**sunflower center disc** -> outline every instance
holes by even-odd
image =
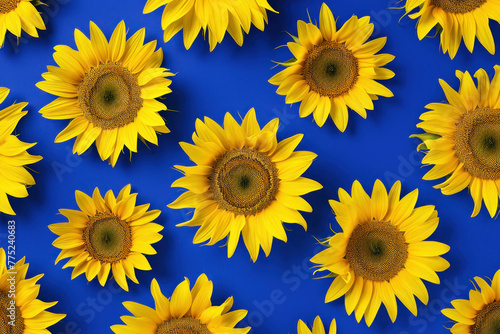
[[[161,324],[157,329],[156,334],[210,334],[211,332],[207,327],[207,326],[201,323],[200,320],[189,317],[185,317],[178,319],[172,319]]]
[[[484,108],[478,108],[466,113],[457,125],[457,127],[454,138],[455,140],[455,149],[458,159],[463,163],[465,168],[471,175],[486,179],[496,179],[500,178],[500,109]]]
[[[83,238],[87,250],[92,257],[103,262],[114,263],[126,258],[130,252],[132,245],[132,236],[130,226],[125,222],[113,215],[108,213],[98,213],[97,215],[90,218],[87,226],[83,232]]]
[[[105,129],[117,128],[133,122],[138,112],[142,106],[141,90],[137,79],[137,75],[132,74],[129,70],[120,64],[108,62],[92,68],[86,75],[79,87],[78,96],[78,101],[85,117],[96,126]]]
[[[303,69],[303,75],[306,81],[312,90],[324,96],[335,97],[340,96],[348,92],[356,82],[358,77],[358,62],[356,57],[342,44],[331,41],[325,41],[314,47],[309,53],[305,61]]]
[[[11,303],[12,299],[8,297],[7,293],[0,292],[0,334],[23,334],[25,326],[24,324],[24,320],[18,307]]]
[[[354,229],[348,242],[346,253],[345,257],[356,275],[372,281],[388,281],[398,273],[403,268],[408,256],[408,245],[405,241],[403,233],[396,227],[386,222],[371,221],[359,225]]]
[[[472,11],[479,7],[488,0],[432,0],[432,3],[436,6],[442,8],[445,12],[452,13],[467,13]]]
[[[2,14],[6,14],[16,9],[18,5],[21,0],[0,0],[0,13]]]
[[[267,155],[248,148],[230,150],[221,158],[217,161],[214,167],[214,171],[211,177],[211,189],[213,193],[213,199],[218,202],[223,209],[239,214],[254,215],[264,209],[275,199],[275,195],[278,189],[279,180],[277,174],[277,168]]]
[[[500,301],[495,301],[495,302],[487,304],[483,309],[478,312],[475,318],[475,324],[471,326],[471,334],[496,334],[500,333]]]

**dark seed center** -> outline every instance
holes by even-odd
[[[22,334],[25,328],[24,321],[20,309],[15,305],[15,301],[13,299],[9,298],[8,293],[0,292],[0,334]]]
[[[202,324],[200,320],[189,317],[185,317],[178,319],[173,319],[166,321],[162,324],[158,326],[155,334],[210,334],[211,332],[205,324]]]
[[[0,0],[0,14],[6,14],[16,9],[18,5],[21,0]]]
[[[432,0],[432,4],[443,9],[445,12],[452,13],[462,13],[462,14],[470,12],[478,8],[488,0]]]
[[[478,312],[474,320],[475,323],[471,326],[471,334],[500,334],[500,301],[495,301],[486,305],[485,305],[483,309]]]

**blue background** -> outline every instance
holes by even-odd
[[[378,0],[327,1],[341,25],[352,15],[371,15],[376,28],[373,37],[389,36],[383,51],[397,56],[388,66],[397,74],[395,78],[384,82],[394,93],[394,98],[381,98],[365,120],[350,110],[348,129],[341,134],[330,119],[321,130],[312,122],[312,118],[299,119],[297,103],[290,107],[267,81],[279,69],[271,69],[273,60],[283,61],[291,58],[287,48],[274,49],[291,40],[285,31],[296,33],[296,20],[307,20],[307,9],[316,21],[322,1],[268,1],[280,14],[269,13],[269,24],[262,33],[253,27],[240,49],[229,36],[210,54],[207,43],[200,35],[189,51],[184,50],[181,33],[164,45],[160,26],[161,10],[145,15],[141,14],[145,1],[133,0],[48,0],[49,7],[40,7],[47,27],[37,40],[24,35],[17,47],[12,35],[0,53],[0,85],[11,88],[11,94],[1,108],[15,101],[27,101],[29,112],[16,129],[23,141],[38,143],[29,153],[42,155],[44,160],[32,166],[37,184],[29,189],[30,197],[23,199],[12,199],[17,227],[17,257],[25,256],[30,264],[29,277],[45,272],[39,298],[45,301],[60,301],[51,311],[68,314],[66,318],[50,330],[54,333],[110,333],[109,326],[121,323],[119,317],[128,314],[121,302],[130,300],[154,306],[149,289],[152,278],[157,278],[166,296],[187,275],[193,282],[203,271],[214,283],[213,303],[219,303],[232,294],[235,298],[235,309],[249,309],[246,323],[253,326],[252,333],[295,333],[298,318],[310,323],[319,314],[327,325],[335,316],[340,333],[446,333],[451,324],[438,312],[456,298],[467,298],[472,276],[492,276],[499,267],[497,251],[500,238],[498,222],[490,218],[484,206],[477,218],[470,219],[474,203],[466,190],[452,196],[445,196],[431,186],[438,184],[420,179],[427,169],[420,166],[421,155],[415,151],[418,141],[409,139],[426,104],[445,100],[438,83],[440,77],[457,89],[459,83],[454,74],[456,69],[474,71],[483,66],[491,76],[498,57],[490,55],[478,42],[472,56],[462,45],[454,61],[439,52],[439,38],[417,39],[414,20],[405,17],[399,22],[403,12],[394,1]],[[181,175],[172,168],[173,164],[192,165],[177,143],[190,140],[196,119],[207,115],[221,123],[226,111],[243,114],[254,106],[261,125],[278,116],[282,120],[277,139],[281,140],[297,133],[306,134],[298,149],[313,151],[319,155],[305,175],[319,181],[325,188],[304,197],[313,205],[314,213],[304,215],[310,227],[306,233],[297,225],[288,225],[288,244],[276,240],[268,259],[261,253],[257,263],[253,264],[241,240],[234,257],[227,259],[225,247],[192,245],[195,228],[176,228],[175,224],[189,219],[188,210],[172,210],[165,207],[181,193],[169,186]],[[396,179],[401,180],[405,194],[416,188],[420,191],[418,205],[435,204],[441,219],[436,233],[430,238],[452,245],[446,257],[452,266],[441,275],[442,285],[426,284],[431,298],[428,307],[419,302],[419,317],[414,317],[398,301],[398,319],[392,324],[383,306],[371,328],[346,315],[343,298],[328,304],[323,299],[332,279],[313,280],[309,260],[319,249],[314,237],[323,238],[331,235],[330,227],[340,231],[326,200],[336,199],[339,186],[350,191],[352,181],[358,179],[369,193],[377,177],[389,188]],[[125,20],[130,34],[146,26],[146,41],[157,39],[165,54],[164,66],[177,73],[165,102],[169,108],[180,112],[163,112],[172,133],[160,136],[158,147],[147,148],[139,142],[139,151],[129,162],[127,154],[122,155],[114,169],[100,159],[95,148],[81,157],[71,154],[72,141],[54,145],[53,140],[68,122],[43,119],[38,110],[55,98],[35,88],[47,65],[55,65],[52,56],[54,45],[64,44],[74,47],[73,31],[76,27],[89,36],[89,20],[95,21],[109,38],[119,20]],[[163,239],[154,245],[159,254],[148,257],[153,271],[138,271],[139,286],[132,283],[130,292],[124,292],[111,280],[103,289],[96,280],[88,283],[83,275],[71,281],[71,269],[61,269],[62,264],[53,265],[59,250],[50,245],[55,238],[46,225],[64,221],[57,213],[59,208],[77,208],[73,192],[78,189],[90,194],[96,186],[103,192],[112,188],[116,193],[129,182],[138,194],[138,203],[151,203],[151,208],[163,210],[157,222],[165,226]],[[1,215],[0,244],[5,248],[8,216]],[[500,37],[500,26],[492,21],[493,36]]]

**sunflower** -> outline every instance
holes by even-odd
[[[153,255],[157,251],[150,245],[159,241],[163,238],[158,232],[164,229],[161,225],[151,222],[161,214],[160,210],[147,211],[150,205],[146,204],[136,206],[137,193],[130,193],[131,186],[127,185],[120,192],[116,199],[112,190],[107,191],[103,200],[98,188],[94,190],[92,198],[80,191],[76,191],[76,200],[81,211],[64,209],[58,211],[70,221],[68,222],[49,225],[49,229],[59,236],[52,244],[62,250],[55,261],[56,265],[62,259],[71,258],[62,268],[74,267],[71,278],[73,279],[85,272],[87,280],[91,281],[97,276],[100,284],[104,286],[111,270],[115,280],[124,290],[128,291],[126,276],[137,284],[134,268],[142,270],[152,270],[144,254]]]
[[[297,223],[307,230],[307,223],[298,211],[312,212],[311,206],[300,196],[322,188],[318,182],[300,176],[307,170],[317,155],[307,151],[294,151],[304,135],[299,134],[279,142],[275,136],[280,122],[277,118],[271,121],[261,129],[257,121],[253,107],[246,115],[240,126],[228,112],[225,116],[223,128],[206,116],[203,123],[200,119],[196,119],[196,131],[193,135],[194,145],[182,142],[179,144],[197,166],[174,166],[186,175],[175,181],[171,187],[181,187],[189,189],[167,206],[174,209],[187,208],[195,208],[192,219],[176,226],[201,226],[194,238],[193,243],[201,243],[210,239],[207,245],[213,245],[228,235],[227,249],[228,257],[232,256],[237,246],[241,234],[252,259],[256,262],[261,246],[268,257],[274,237],[286,242],[287,238],[282,222]]]
[[[418,8],[418,12],[409,15],[410,18],[419,18],[417,26],[417,35],[420,40],[427,36],[434,26],[438,26],[438,31],[440,34],[440,44],[444,53],[448,52],[451,59],[455,57],[461,43],[462,37],[468,50],[472,53],[474,46],[476,36],[481,44],[493,55],[495,52],[495,45],[489,25],[489,18],[500,23],[500,2],[494,0],[406,0],[405,9],[407,14]]]
[[[59,67],[47,66],[48,72],[41,76],[46,80],[36,84],[41,90],[60,97],[41,109],[40,113],[47,119],[72,119],[68,126],[56,137],[55,142],[63,142],[77,136],[73,149],[73,153],[83,154],[95,140],[101,160],[107,160],[114,166],[125,145],[132,152],[137,152],[137,138],[158,145],[157,134],[170,132],[158,111],[166,110],[166,106],[155,99],[171,92],[169,86],[172,80],[165,78],[174,75],[160,66],[163,60],[163,53],[161,48],[156,51],[156,40],[144,45],[145,29],[140,30],[126,41],[126,26],[122,20],[114,31],[109,42],[101,31],[94,23],[90,22],[90,40],[79,30],[75,29],[75,39],[78,51],[64,45],[55,46],[54,58]]]
[[[500,270],[494,275],[491,286],[483,279],[479,277],[475,277],[474,279],[479,289],[469,290],[469,300],[462,299],[458,299],[451,302],[453,308],[449,309],[443,309],[441,312],[456,323],[450,330],[453,334],[492,334],[500,332]]]
[[[42,156],[34,156],[27,153],[27,149],[33,147],[36,143],[31,144],[20,141],[17,136],[12,134],[19,121],[28,112],[23,110],[28,104],[23,102],[14,104],[0,111],[0,212],[6,213],[12,215],[16,215],[9,202],[7,195],[19,198],[23,198],[29,196],[25,185],[35,185],[34,179],[24,166],[30,164],[40,161]],[[9,89],[0,87],[0,105],[9,94]]]
[[[252,24],[262,31],[263,31],[268,21],[266,10],[278,13],[269,5],[267,0],[241,0],[237,1],[217,0],[148,0],[143,11],[144,14],[151,13],[165,4],[161,22],[164,33],[164,41],[167,42],[183,28],[184,48],[189,49],[202,28],[204,37],[208,29],[208,36],[210,47],[211,52],[219,42],[221,43],[227,31],[240,47],[243,43],[243,31],[248,34]]]
[[[133,316],[124,316],[120,318],[126,325],[112,325],[111,330],[117,334],[156,334],[179,333],[189,333],[206,334],[213,333],[236,334],[247,334],[251,327],[240,328],[233,327],[247,315],[247,310],[229,311],[233,305],[233,297],[229,297],[221,306],[212,306],[211,299],[213,288],[213,282],[209,280],[206,275],[202,274],[198,278],[194,286],[190,290],[190,282],[187,278],[175,288],[170,299],[166,298],[163,294],[156,279],[152,279],[151,290],[155,303],[155,309],[133,302],[122,303]]]
[[[312,332],[302,320],[299,320],[297,327],[297,333],[300,334],[323,334],[325,333],[325,329],[323,324],[322,321],[319,316],[317,316],[314,321],[313,325]],[[330,325],[329,332],[327,333],[332,334],[336,334],[337,330],[336,329],[336,323],[335,319],[333,319]]]
[[[55,324],[65,317],[65,314],[54,314],[45,310],[57,304],[57,302],[43,302],[37,298],[40,287],[37,281],[43,277],[43,273],[26,280],[26,276],[29,265],[23,258],[13,265],[9,265],[7,269],[7,261],[5,249],[0,248],[0,333],[7,334],[50,333],[46,328]]]
[[[416,316],[417,310],[414,295],[426,305],[428,301],[428,293],[421,279],[437,284],[441,281],[435,272],[442,272],[449,267],[449,263],[439,256],[449,251],[449,246],[442,243],[424,240],[432,234],[438,225],[437,213],[432,205],[414,208],[419,194],[417,189],[400,199],[401,184],[398,180],[388,193],[380,180],[376,180],[371,197],[366,193],[358,181],[353,182],[351,197],[344,189],[339,189],[339,201],[330,200],[330,204],[343,231],[322,242],[327,248],[314,256],[311,261],[320,267],[315,271],[328,271],[328,277],[336,276],[325,296],[325,302],[330,302],[344,295],[346,311],[350,315],[354,310],[356,319],[359,323],[364,314],[366,325],[371,325],[383,302],[392,321],[396,321],[397,313],[396,297]]]
[[[39,13],[34,6],[45,4],[38,0],[2,0],[0,3],[0,48],[3,47],[7,31],[9,31],[18,38],[21,36],[21,31],[23,30],[31,36],[38,38],[38,33],[37,29],[45,30],[45,25]]]
[[[299,112],[300,117],[305,117],[313,113],[314,120],[321,128],[330,114],[338,129],[343,132],[348,122],[347,106],[364,118],[367,118],[366,109],[373,110],[373,100],[378,99],[377,95],[388,97],[393,96],[392,92],[375,80],[384,80],[392,78],[395,74],[390,70],[382,67],[394,59],[394,55],[386,54],[376,54],[386,44],[386,36],[367,42],[373,31],[374,27],[368,16],[360,18],[353,16],[337,31],[337,24],[328,6],[324,2],[320,11],[320,22],[319,26],[299,20],[297,23],[298,37],[293,37],[294,41],[286,44],[295,58],[283,63],[279,63],[287,68],[272,77],[269,82],[274,85],[279,86],[276,93],[286,96],[286,103],[291,104],[301,101]]]
[[[461,83],[458,92],[454,90],[444,81],[439,81],[449,103],[431,103],[425,107],[431,110],[424,113],[419,118],[423,121],[416,126],[427,132],[411,136],[420,138],[422,142],[417,149],[427,152],[422,161],[424,165],[436,165],[423,176],[423,180],[432,180],[447,177],[445,181],[435,186],[445,195],[454,194],[469,186],[471,195],[474,201],[473,217],[479,213],[483,200],[491,217],[495,216],[498,206],[498,200],[500,192],[500,118],[499,110],[500,105],[498,101],[500,96],[500,66],[495,65],[495,74],[491,83],[485,70],[480,68],[474,75],[478,81],[477,89],[470,74],[457,71],[456,75]]]

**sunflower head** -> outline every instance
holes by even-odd
[[[101,160],[107,160],[114,166],[125,146],[132,152],[137,152],[137,139],[158,145],[157,133],[168,133],[169,131],[158,112],[167,109],[165,105],[155,99],[171,92],[169,77],[174,75],[165,68],[160,67],[163,60],[163,53],[161,48],[155,51],[156,41],[144,44],[145,29],[142,29],[126,40],[126,28],[123,21],[118,24],[109,41],[94,23],[90,22],[90,40],[79,30],[75,29],[75,40],[78,51],[62,44],[55,47],[54,59],[59,66],[47,66],[48,72],[42,75],[45,80],[36,84],[38,88],[59,97],[41,109],[40,113],[47,119],[71,119],[71,123],[56,137],[55,142],[63,142],[76,137],[72,153],[83,154],[95,141]]]
[[[40,286],[37,282],[43,277],[43,273],[27,280],[26,276],[29,266],[23,258],[13,265],[7,268],[7,261],[5,249],[0,248],[0,333],[4,334],[40,333],[49,331],[46,328],[55,324],[65,317],[65,314],[54,314],[45,310],[57,304],[57,302],[52,302],[48,303],[40,301],[37,297]]]
[[[317,154],[305,151],[294,151],[303,136],[299,134],[278,142],[276,136],[278,128],[278,119],[274,119],[261,129],[256,119],[255,110],[251,109],[244,118],[240,126],[228,112],[224,119],[224,129],[209,118],[196,121],[196,131],[193,135],[194,145],[182,142],[179,144],[197,166],[190,167],[175,166],[186,175],[173,183],[171,187],[182,187],[188,189],[168,206],[172,208],[196,208],[192,219],[177,226],[201,226],[194,238],[194,243],[201,243],[209,240],[209,246],[228,236],[228,258],[234,254],[241,233],[253,261],[257,259],[260,247],[269,255],[274,237],[286,242],[287,238],[282,222],[301,224],[306,229],[306,222],[298,210],[312,212],[311,206],[300,196],[323,187],[320,184],[301,175],[310,165]]]
[[[229,312],[233,304],[233,298],[229,296],[224,303],[218,306],[212,306],[211,299],[213,288],[213,282],[207,279],[207,275],[203,274],[198,277],[194,286],[190,290],[190,283],[187,278],[175,288],[171,298],[165,298],[155,278],[151,284],[151,290],[155,303],[155,309],[133,302],[122,303],[133,316],[125,316],[121,318],[125,325],[111,325],[111,330],[117,334],[143,333],[168,334],[184,333],[191,334],[208,334],[212,333],[245,334],[249,332],[250,328],[234,328],[247,314],[247,310],[237,310]]]
[[[38,11],[35,6],[45,4],[39,0],[0,0],[0,49],[4,44],[6,35],[8,30],[10,32],[18,38],[21,37],[22,30],[33,37],[38,37],[38,30],[46,30],[45,25]]]
[[[494,0],[407,0],[405,6],[406,14],[413,13],[408,16],[414,19],[418,18],[417,31],[418,38],[421,40],[435,27],[440,35],[440,43],[443,53],[448,52],[451,59],[455,57],[463,38],[464,44],[471,53],[473,52],[476,36],[479,41],[491,54],[495,54],[495,45],[492,33],[489,26],[490,19],[500,22],[500,3]]]
[[[313,113],[314,120],[321,127],[330,115],[338,129],[343,132],[346,128],[348,121],[347,106],[366,119],[366,109],[373,110],[372,100],[378,99],[377,95],[388,97],[394,96],[391,91],[376,81],[393,78],[394,73],[388,69],[382,67],[394,59],[394,56],[387,54],[376,54],[386,43],[386,37],[380,38],[367,42],[373,31],[374,27],[368,16],[360,18],[353,16],[339,29],[331,11],[324,2],[320,11],[319,26],[299,20],[297,24],[298,32],[298,37],[292,36],[295,42],[289,42],[287,45],[294,58],[281,64],[287,68],[270,78],[269,83],[278,86],[277,93],[286,96],[286,103],[292,104],[300,101],[299,115],[305,117]]]
[[[15,215],[7,196],[8,195],[18,198],[28,197],[27,186],[35,185],[35,181],[31,174],[27,171],[25,165],[31,164],[40,161],[43,157],[31,155],[26,151],[37,143],[30,144],[20,141],[17,136],[13,133],[20,119],[28,113],[24,109],[28,103],[22,103],[14,104],[4,109],[0,109],[0,184],[3,184],[0,188],[0,212],[12,215]],[[0,104],[4,101],[9,93],[9,89],[0,86]]]
[[[425,241],[437,228],[439,219],[433,205],[415,207],[418,195],[418,189],[400,199],[401,185],[399,181],[394,184],[389,193],[380,180],[376,180],[371,197],[364,190],[359,182],[355,180],[350,196],[344,189],[339,189],[339,201],[330,200],[330,204],[343,231],[329,238],[323,243],[327,248],[314,256],[311,261],[317,265],[317,271],[327,271],[327,277],[335,277],[325,297],[325,302],[330,302],[344,295],[346,310],[349,315],[354,311],[358,323],[364,315],[367,326],[371,325],[383,302],[392,321],[396,321],[397,313],[396,296],[414,315],[418,313],[414,295],[426,305],[428,301],[428,293],[421,279],[437,284],[441,281],[435,272],[442,272],[449,267],[449,263],[439,256],[449,251],[449,246],[439,242]]]
[[[64,209],[58,211],[70,221],[49,225],[49,229],[59,236],[52,244],[62,250],[56,260],[56,264],[62,259],[71,258],[62,268],[73,267],[72,279],[85,272],[88,282],[98,276],[99,283],[104,286],[111,270],[115,280],[123,289],[128,291],[127,276],[135,283],[139,283],[135,274],[135,268],[142,270],[152,270],[144,254],[152,255],[157,253],[151,245],[157,242],[163,238],[159,233],[163,228],[161,225],[151,222],[162,213],[158,210],[148,211],[149,204],[140,205],[136,206],[137,193],[130,194],[131,186],[128,185],[122,189],[116,198],[110,189],[103,199],[97,187],[91,197],[79,191],[76,191],[76,201],[81,211]]]
[[[449,318],[455,323],[450,330],[454,334],[462,333],[479,334],[492,334],[500,332],[500,270],[495,273],[490,285],[480,277],[473,278],[478,286],[474,285],[474,289],[469,291],[469,299],[457,299],[451,302],[453,308],[443,309],[442,313]]]
[[[252,25],[263,31],[268,21],[267,11],[271,11],[277,13],[269,4],[267,0],[249,0],[227,1],[197,0],[180,0],[166,1],[148,0],[143,11],[144,14],[150,13],[162,6],[165,5],[162,17],[161,24],[164,31],[164,41],[167,42],[182,29],[185,48],[189,49],[202,29],[204,38],[207,33],[210,46],[210,51],[212,51],[218,43],[221,43],[227,31],[238,45],[242,47],[243,41],[243,32],[248,34]]]
[[[500,66],[495,65],[495,74],[491,82],[485,70],[480,68],[474,75],[478,80],[477,88],[469,72],[456,71],[456,74],[460,81],[458,92],[453,89],[444,81],[439,80],[448,101],[447,103],[430,103],[425,107],[431,110],[424,113],[419,118],[423,121],[416,126],[422,129],[427,133],[414,135],[423,141],[417,148],[427,153],[421,162],[425,165],[434,165],[432,169],[423,176],[423,180],[433,180],[446,177],[445,181],[435,186],[445,195],[455,194],[468,187],[474,202],[474,208],[472,216],[476,216],[480,211],[483,200],[490,215],[494,217],[497,211],[500,191],[500,87]]]
[[[297,333],[300,334],[325,334],[325,329],[322,321],[320,317],[318,316],[317,316],[314,321],[312,329],[312,331],[308,328],[306,324],[301,320],[298,321],[297,328]],[[331,334],[335,334],[337,333],[336,326],[336,321],[337,320],[333,319],[330,325],[329,332],[327,333]]]

